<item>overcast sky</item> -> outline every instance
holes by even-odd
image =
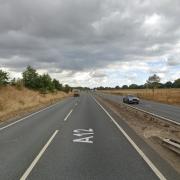
[[[48,72],[53,77],[58,79],[63,83],[67,83],[73,86],[87,86],[91,87],[100,86],[111,86],[135,83],[143,85],[150,74],[157,73],[161,78],[162,82],[170,80],[172,81],[180,77],[180,0],[0,0],[0,68],[10,72],[11,76],[20,77],[22,72],[28,64],[37,69],[39,73],[44,73]]]

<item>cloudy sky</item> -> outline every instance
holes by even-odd
[[[73,86],[79,85],[92,87],[99,86],[111,86],[135,83],[144,84],[149,75],[156,73],[161,77],[162,82],[170,80],[172,81],[180,77],[180,0],[0,0],[0,68],[10,72],[11,76],[20,77],[22,72],[28,64],[37,69],[39,73],[44,73],[48,72],[53,77],[58,79],[63,83],[68,83]]]

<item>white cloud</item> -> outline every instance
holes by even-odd
[[[150,16],[146,16],[144,24],[146,24],[144,25],[150,27],[154,26],[156,29],[158,25],[159,27],[159,23],[160,24],[162,20],[161,16],[155,13],[156,14],[154,14]]]

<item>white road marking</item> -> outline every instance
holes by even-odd
[[[75,133],[74,135],[79,137],[87,135],[93,135],[95,133],[76,133],[78,134]]]
[[[73,108],[67,115],[64,120],[65,122],[67,120],[73,111]]]
[[[57,104],[58,103],[54,104],[41,110],[31,114],[25,117],[11,123],[5,126],[0,128],[0,132],[1,131],[7,128],[20,122],[24,120],[37,114],[41,112],[51,108]]]
[[[94,136],[94,132],[93,129],[75,129],[77,130],[73,130],[73,135],[79,137],[84,136],[84,137],[72,140],[74,141],[72,142],[85,143],[91,143],[92,145],[93,141],[89,139],[93,139],[94,138],[93,134]]]
[[[29,167],[25,172],[21,178],[19,179],[22,180],[26,180],[29,175],[39,160],[50,144],[55,137],[59,131],[60,130],[56,130],[48,141],[45,145],[40,152],[33,161]]]
[[[76,142],[83,143],[88,143],[92,144],[93,142],[94,141],[89,140],[93,138],[93,136],[89,136],[89,137],[80,138],[78,139],[74,139],[73,142],[74,142],[78,143]]]
[[[85,132],[89,133],[93,132],[93,129],[77,129],[72,132],[76,133],[80,133]]]
[[[136,144],[128,135],[123,129],[114,119],[106,110],[94,97],[93,98],[95,101],[102,109],[108,116],[116,126],[122,133],[130,143],[140,155],[149,166],[157,176],[158,178],[162,180],[166,180],[166,178],[164,176],[151,161],[143,152]]]

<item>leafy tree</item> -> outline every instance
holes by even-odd
[[[166,88],[172,88],[173,87],[173,83],[170,81],[169,81],[164,84],[162,85]]]
[[[99,90],[103,90],[106,89],[102,86],[96,88]]]
[[[147,81],[147,83],[148,87],[152,88],[156,88],[159,87],[160,79],[160,77],[155,74],[151,76],[150,76]]]
[[[41,91],[45,93],[49,91],[53,92],[55,90],[55,86],[51,79],[52,78],[48,75],[50,74],[44,74],[38,77],[39,86],[38,84],[39,87],[38,87]]]
[[[115,89],[120,89],[120,87],[118,86],[116,86]]]
[[[61,82],[57,81],[59,80],[53,79],[53,83],[55,88],[56,89],[60,91],[61,90],[63,90],[63,88],[62,84],[59,83]]]
[[[126,85],[124,85],[123,84],[122,89],[128,89],[128,86]]]
[[[128,87],[131,89],[138,89],[138,85],[134,84],[132,84]]]
[[[139,85],[138,88],[140,89],[144,89],[145,87],[145,85]]]
[[[70,86],[66,84],[64,88],[64,92],[69,93],[71,91],[71,87]]]
[[[180,88],[180,78],[176,80],[175,80],[173,84],[173,87],[176,88]]]
[[[0,85],[6,85],[8,82],[9,78],[9,74],[6,72],[2,70],[0,70]]]
[[[30,66],[28,66],[24,72],[22,73],[24,74],[22,74],[25,87],[33,89],[38,89],[39,85],[38,82],[39,84],[39,78],[38,74],[35,69],[34,69]]]

